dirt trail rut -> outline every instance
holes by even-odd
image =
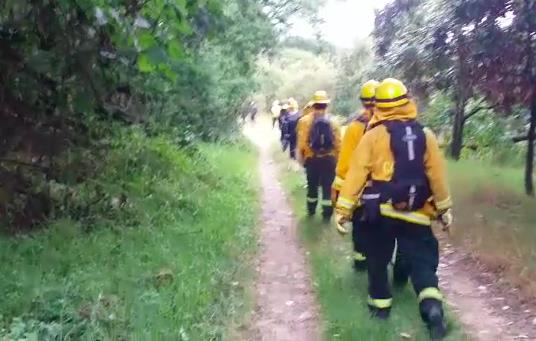
[[[303,249],[299,245],[297,233],[297,225],[281,185],[276,177],[277,171],[270,154],[269,147],[274,139],[270,129],[261,124],[247,129],[246,133],[260,148],[260,159],[259,170],[261,175],[262,195],[262,226],[260,240],[260,253],[257,266],[258,273],[256,283],[256,304],[255,313],[250,327],[243,337],[244,340],[296,341],[311,341],[320,340],[319,323],[317,309]]]
[[[447,296],[447,303],[456,314],[470,336],[471,340],[492,341],[521,340],[536,340],[536,313],[532,307],[534,302],[525,302],[515,293],[515,289],[501,284],[497,274],[490,273],[476,263],[465,250],[455,248],[442,239],[442,254],[439,269],[440,286]]]

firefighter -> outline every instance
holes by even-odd
[[[373,80],[369,80],[361,86],[360,97],[363,107],[362,113],[357,116],[347,127],[344,136],[342,140],[341,149],[336,169],[336,176],[332,186],[332,201],[335,203],[348,170],[351,155],[359,143],[367,128],[368,123],[373,115],[375,91],[380,82]],[[366,258],[363,246],[364,236],[360,232],[360,228],[365,228],[362,220],[363,212],[362,208],[356,208],[352,218],[352,236],[354,252],[354,259],[353,266],[358,271],[366,269]],[[349,233],[343,225],[336,224],[338,231],[343,234]]]
[[[392,301],[387,272],[387,266],[391,257],[396,239],[401,252],[408,258],[410,277],[415,291],[418,296],[420,313],[434,340],[442,339],[446,333],[442,303],[443,298],[438,286],[437,270],[439,258],[437,240],[431,229],[432,219],[439,218],[445,230],[449,229],[453,220],[451,209],[452,204],[446,180],[444,162],[435,135],[428,129],[422,127],[417,121],[417,106],[408,96],[407,90],[403,83],[391,78],[382,81],[376,90],[376,109],[369,129],[352,155],[349,169],[337,202],[337,218],[340,224],[349,221],[357,201],[361,200],[368,223],[375,225],[368,235],[366,247],[368,268],[369,290],[368,305],[373,316],[384,319],[389,317]],[[371,185],[365,187],[368,179]]]
[[[298,145],[297,147],[298,159],[304,166],[306,170],[307,182],[307,211],[310,217],[315,214],[318,203],[318,187],[320,186],[322,190],[322,198],[321,203],[322,209],[322,213],[324,220],[329,221],[333,213],[333,206],[330,198],[331,194],[331,185],[335,177],[336,160],[340,149],[340,127],[332,120],[327,112],[327,108],[330,101],[325,91],[316,91],[312,100],[312,105],[313,109],[312,113],[300,120],[298,135]]]
[[[332,187],[332,201],[336,202],[340,190],[349,167],[349,163],[353,152],[359,143],[365,132],[368,128],[368,123],[373,117],[375,105],[375,93],[376,89],[380,83],[375,80],[369,80],[361,86],[360,97],[363,107],[362,113],[353,120],[348,126],[344,135],[341,146],[341,150],[336,170],[336,177]],[[356,207],[352,217],[352,237],[354,253],[353,262],[353,266],[356,271],[362,271],[366,269],[366,257],[364,249],[364,245],[367,235],[367,229],[374,228],[373,226],[367,226],[365,217],[363,207]],[[399,248],[396,248],[396,259],[393,268],[393,284],[398,287],[402,287],[406,285],[408,281],[408,267],[407,260],[400,252]],[[336,223],[337,230],[342,234],[346,234],[350,231],[342,225]]]
[[[299,111],[299,106],[297,101],[293,98],[289,98],[288,103],[289,109],[289,113],[287,117],[285,129],[288,135],[289,149],[289,155],[292,160],[296,159],[297,135],[297,128],[298,122],[301,117],[301,113]]]

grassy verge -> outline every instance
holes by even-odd
[[[52,221],[47,229],[30,235],[15,237],[0,237],[0,256],[2,267],[0,278],[0,339],[59,340],[206,340],[223,338],[232,319],[236,319],[244,309],[244,290],[241,284],[249,270],[248,257],[253,253],[256,237],[255,225],[258,209],[255,153],[249,147],[204,145],[194,153],[179,150],[167,140],[159,138],[151,139],[139,134],[133,134],[112,151],[105,171],[97,180],[106,191],[121,193],[118,197],[110,196],[111,205],[107,211],[95,215],[89,229],[77,221],[66,219]]]
[[[504,274],[511,281],[519,286],[527,296],[532,297],[536,294],[536,251],[533,247],[536,243],[536,231],[533,226],[536,219],[536,199],[527,197],[523,192],[523,173],[522,169],[503,168],[490,166],[472,161],[461,161],[456,163],[451,163],[449,169],[450,180],[455,202],[456,224],[455,241],[472,251],[482,261]]]
[[[370,318],[366,304],[367,292],[367,281],[366,274],[356,274],[351,267],[351,241],[349,237],[344,238],[338,235],[330,226],[321,223],[319,218],[312,220],[304,218],[299,221],[302,239],[309,253],[309,259],[312,266],[315,286],[325,322],[325,340],[397,340],[407,338],[413,340],[428,340],[428,335],[424,326],[420,319],[416,297],[409,285],[405,288],[394,292],[394,305],[390,320],[386,322],[377,321]],[[288,171],[286,167],[281,167],[282,179],[289,193],[297,216],[305,217],[305,195],[303,175],[299,173]],[[454,320],[449,317],[450,335],[447,340],[461,340],[466,339],[461,330]],[[283,165],[287,162],[279,153],[277,157],[279,163]]]

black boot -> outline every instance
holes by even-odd
[[[363,272],[367,270],[367,263],[366,258],[362,253],[356,252],[354,250],[354,258],[353,267],[356,272]]]
[[[307,205],[307,212],[309,217],[314,216],[316,212],[317,202],[309,202],[308,200]]]
[[[421,316],[423,320],[426,324],[429,330],[431,339],[434,341],[441,340],[445,337],[447,333],[447,329],[444,320],[444,315],[442,306],[441,302],[435,299],[424,299],[420,304],[420,310]]]
[[[333,210],[332,206],[323,206],[322,209],[322,215],[324,222],[330,222],[333,214]]]
[[[353,267],[356,272],[365,272],[367,269],[367,264],[366,260],[354,260]]]
[[[372,318],[375,318],[381,320],[387,320],[390,316],[390,312],[391,308],[379,308],[369,305],[368,304],[369,311]]]

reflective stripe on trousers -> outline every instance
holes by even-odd
[[[358,261],[362,261],[366,260],[366,256],[362,253],[358,252],[354,252],[354,260]]]
[[[434,299],[439,301],[443,301],[443,296],[439,289],[434,287],[427,287],[429,288],[425,288],[419,293],[418,297],[418,301],[420,302],[426,299]]]
[[[392,305],[392,298],[384,299],[377,299],[371,298],[369,295],[368,300],[368,304],[373,307],[381,309],[386,309],[391,307]]]

